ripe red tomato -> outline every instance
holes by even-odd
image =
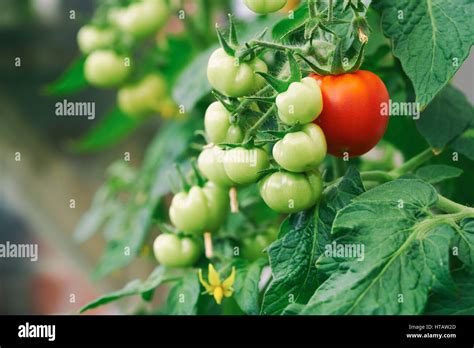
[[[354,73],[322,76],[314,74],[310,75],[319,82],[323,98],[323,109],[321,114],[315,121],[322,129],[326,137],[329,153],[335,156],[342,157],[347,153],[351,157],[359,156],[367,152],[375,146],[384,135],[388,122],[389,117],[381,114],[383,102],[389,104],[389,96],[385,85],[378,76],[368,71],[359,70]]]

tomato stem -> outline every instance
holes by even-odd
[[[328,6],[327,21],[330,22],[332,21],[333,15],[333,0],[329,0],[328,2]]]
[[[208,259],[211,259],[214,255],[213,251],[212,234],[209,232],[205,232],[204,234],[204,238],[205,254]]]
[[[295,46],[291,46],[279,44],[271,42],[264,41],[258,40],[253,40],[249,42],[250,47],[251,46],[258,46],[271,49],[282,51],[288,51],[286,50],[294,51],[299,50],[299,48]]]
[[[336,179],[343,176],[345,172],[346,168],[346,164],[344,160],[342,158],[336,157],[332,157],[332,166],[334,179]]]
[[[307,4],[310,16],[310,18],[315,18],[317,14],[316,3],[316,1],[314,0],[308,0],[308,4]]]
[[[236,114],[240,113],[242,111],[252,103],[254,102],[253,100],[246,98],[241,103],[234,111],[233,113]],[[255,95],[256,96],[263,96],[263,95],[272,91],[272,87],[271,86],[267,86],[262,89],[258,91]]]
[[[390,174],[391,174],[397,177],[401,176],[410,172],[417,168],[426,162],[434,156],[439,155],[441,151],[434,152],[432,148],[429,148],[407,161],[403,165],[398,168],[391,171]]]
[[[246,143],[253,135],[265,122],[273,113],[275,109],[275,105],[272,105],[267,111],[264,115],[259,118],[252,127],[247,130],[243,143]]]
[[[461,204],[455,202],[441,195],[438,195],[438,200],[436,206],[438,209],[446,213],[463,213],[461,212],[469,213],[473,213],[474,215],[474,208],[471,207],[467,207]]]
[[[236,187],[231,187],[229,191],[231,213],[237,213],[239,212],[239,208],[237,195],[237,191]]]

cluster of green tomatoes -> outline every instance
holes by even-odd
[[[125,49],[144,39],[155,35],[166,23],[170,15],[169,5],[166,0],[140,0],[130,4],[126,7],[112,8],[105,13],[100,12],[101,17],[100,24],[92,22],[82,27],[79,31],[77,37],[78,45],[82,53],[87,56],[84,65],[84,75],[89,84],[99,88],[119,88],[117,97],[120,110],[133,117],[143,117],[154,113],[158,113],[165,117],[170,117],[175,113],[176,107],[169,96],[166,81],[158,72],[137,72],[132,59],[127,53],[130,49]]]
[[[170,205],[169,216],[173,225],[187,236],[182,238],[175,234],[161,234],[154,242],[155,256],[162,265],[179,267],[189,266],[196,262],[202,252],[201,236],[219,231],[231,207],[236,212],[236,189],[257,183],[263,201],[273,210],[280,213],[292,213],[305,210],[315,205],[321,196],[323,180],[317,168],[326,157],[327,147],[324,132],[314,122],[323,111],[322,93],[317,80],[311,77],[301,78],[297,81],[289,82],[282,88],[276,88],[277,94],[272,109],[276,107],[279,121],[288,131],[270,148],[269,144],[257,145],[248,130],[241,126],[241,118],[223,99],[231,99],[238,102],[254,95],[265,86],[268,69],[266,63],[255,55],[242,59],[233,56],[228,44],[221,39],[222,47],[213,52],[208,62],[207,77],[216,94],[221,96],[207,108],[204,118],[205,134],[208,143],[197,158],[198,172],[208,180],[175,195]],[[263,251],[276,236],[271,233],[242,241],[241,255],[251,259],[261,257]],[[267,1],[267,5],[280,3],[273,10],[281,8],[287,1]],[[245,0],[250,9],[257,1]],[[250,107],[259,108],[254,102]]]

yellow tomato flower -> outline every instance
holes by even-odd
[[[230,275],[230,276],[223,281],[221,281],[219,273],[217,272],[212,264],[209,264],[208,273],[208,283],[203,278],[201,268],[199,271],[199,279],[208,294],[215,297],[217,304],[221,304],[223,297],[228,297],[232,296],[234,290],[232,286],[235,280],[235,275],[236,271],[234,266]]]

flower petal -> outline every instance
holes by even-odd
[[[200,268],[198,272],[199,280],[205,289],[209,294],[212,294],[213,291],[213,287],[212,287],[203,279],[202,275],[202,271]]]
[[[229,288],[234,284],[236,272],[235,266],[234,268],[233,266],[232,271],[228,278],[223,281],[222,285],[224,288],[225,289]]]
[[[227,297],[231,297],[232,295],[234,290],[231,288],[227,289],[224,289],[224,296]]]
[[[223,291],[222,287],[219,286],[214,289],[214,293],[213,294],[217,304],[221,304],[223,296]]]
[[[220,286],[221,284],[219,273],[217,272],[212,264],[209,264],[209,270],[208,279],[211,286]]]

